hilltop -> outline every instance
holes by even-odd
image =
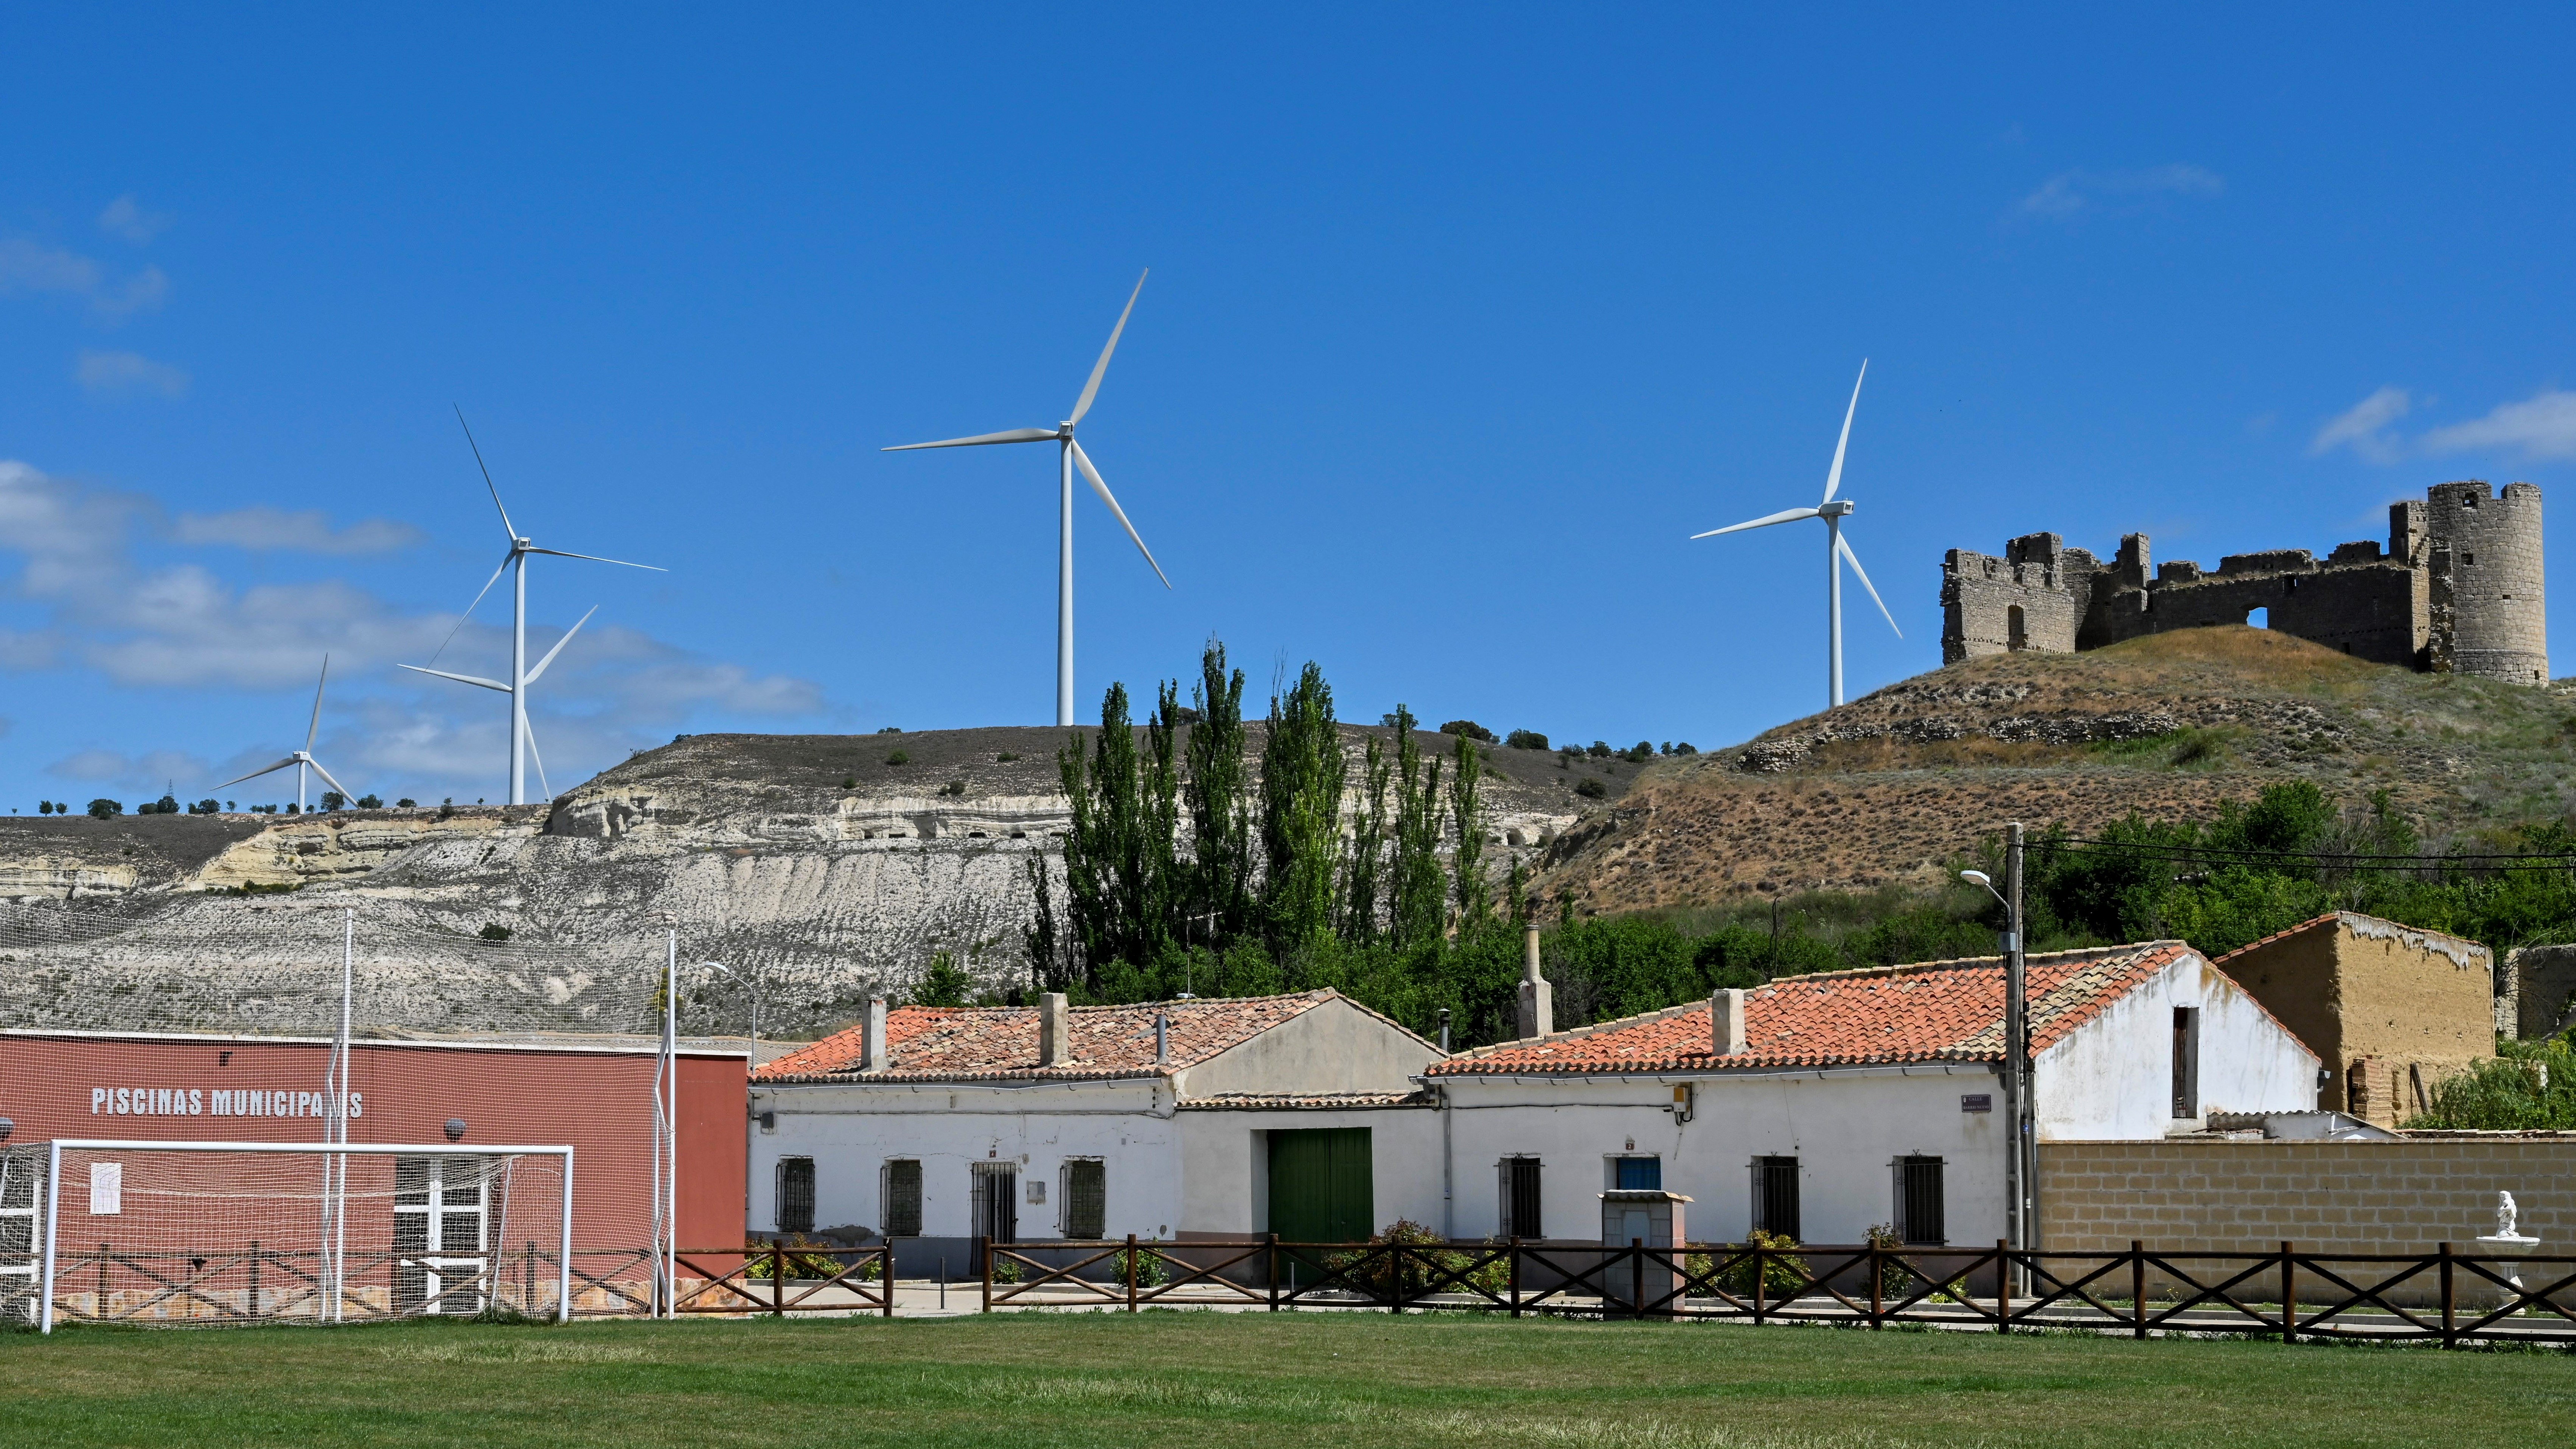
[[[1972,659],[1892,685],[1844,706],[1778,727],[1740,745],[1652,765],[1621,799],[1595,811],[1551,848],[1539,890],[1596,911],[1720,905],[1752,895],[1932,884],[2013,818],[2038,828],[2061,821],[2079,834],[2134,811],[2156,818],[2201,813],[2282,780],[2305,779],[2354,806],[2381,789],[2431,837],[2565,815],[2576,796],[2576,705],[2566,681],[2542,689],[2370,664],[2282,633],[2224,625],[2156,635],[2085,653],[2016,653]]]

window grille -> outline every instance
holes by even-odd
[[[1760,1156],[1752,1160],[1752,1225],[1756,1230],[1794,1240],[1800,1240],[1799,1159],[1793,1156]]]
[[[1016,1242],[1017,1162],[981,1161],[972,1164],[971,1214],[973,1234],[1003,1244]]]
[[[1064,1162],[1061,1173],[1063,1221],[1062,1232],[1066,1238],[1079,1240],[1097,1240],[1105,1237],[1105,1163],[1096,1159],[1077,1159]]]
[[[1543,1237],[1541,1201],[1541,1160],[1534,1157],[1511,1157],[1498,1162],[1500,1215],[1501,1235],[1533,1239]]]
[[[1896,1232],[1900,1241],[1907,1244],[1946,1244],[1944,1162],[1941,1157],[1912,1155],[1896,1158],[1893,1164]]]
[[[1662,1190],[1661,1161],[1660,1156],[1631,1156],[1616,1159],[1615,1185],[1620,1190]]]
[[[883,1232],[887,1238],[920,1236],[923,1228],[923,1191],[922,1164],[917,1160],[888,1160],[884,1167],[883,1196],[885,1222]]]
[[[814,1229],[816,1205],[815,1163],[812,1158],[794,1157],[781,1159],[777,1167],[776,1227],[781,1233],[810,1234]]]

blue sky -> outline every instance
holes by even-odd
[[[2102,553],[2137,529],[2168,559],[2383,536],[2386,503],[2455,476],[2557,484],[2576,456],[2567,356],[2573,123],[2558,101],[2566,12],[2335,6],[2129,14],[1568,7],[1426,9],[440,10],[416,21],[277,7],[249,13],[19,6],[0,19],[0,125],[14,138],[0,188],[0,800],[188,797],[297,743],[325,651],[335,673],[317,754],[359,792],[500,798],[502,697],[417,677],[505,544],[449,407],[463,405],[520,528],[544,545],[668,566],[665,575],[545,558],[530,573],[537,647],[600,606],[531,699],[555,789],[679,732],[1046,724],[1053,708],[1054,458],[1043,446],[885,455],[882,445],[1054,422],[1065,414],[1140,268],[1154,268],[1082,437],[1175,585],[1160,586],[1086,491],[1077,513],[1079,697],[1184,671],[1213,632],[1254,677],[1314,657],[1355,719],[1394,707],[1579,738],[1730,741],[1818,707],[1823,697],[1821,540],[1812,524],[1689,543],[1689,533],[1815,500],[1856,367],[1872,359],[1846,475],[1852,538],[1905,635],[1849,597],[1853,694],[1938,665],[1940,554],[2046,528]],[[495,590],[440,666],[501,670],[507,605]]]

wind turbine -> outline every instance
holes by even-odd
[[[509,550],[448,637],[449,642],[505,569],[514,572],[513,642],[510,680],[505,682],[405,664],[402,668],[509,694],[511,727],[508,772],[508,804],[525,804],[524,778],[526,758],[537,753],[525,709],[526,689],[538,679],[582,625],[596,612],[596,605],[562,637],[532,671],[526,667],[526,560],[533,554],[597,561],[660,572],[660,567],[538,547],[528,538],[517,534],[459,408],[459,418],[509,540]],[[546,785],[541,756],[537,761],[541,785]]]
[[[297,771],[298,792],[297,801],[298,814],[302,813],[306,807],[307,769],[320,774],[343,798],[353,801],[356,797],[330,775],[312,754],[324,689],[327,682],[328,658],[326,653],[319,679],[305,746],[275,763],[211,787],[217,790],[293,766]]]
[[[1844,702],[1843,677],[1841,565],[1847,562],[1900,639],[1903,635],[1841,531],[1841,521],[1855,510],[1851,499],[1836,500],[1857,401],[1868,363],[1864,359],[1837,443],[1822,500],[1819,506],[1793,509],[1691,536],[1696,539],[1812,518],[1823,519],[1828,531],[1829,706],[1838,706]]]
[[[1077,467],[1169,590],[1170,584],[1090,459],[1075,439],[1074,429],[1090,408],[1149,269],[1137,284],[1069,417],[1052,429],[1022,429],[881,449],[895,451],[1054,440],[1059,443],[1060,461],[1057,724],[1070,727],[1074,721],[1073,638],[1073,474]]]

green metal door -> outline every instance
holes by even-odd
[[[1286,1242],[1363,1242],[1374,1232],[1370,1128],[1271,1131],[1268,1135],[1269,1229]]]

